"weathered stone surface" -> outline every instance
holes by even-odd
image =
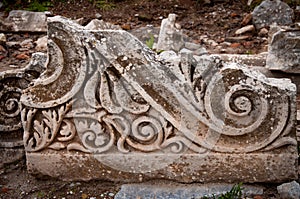
[[[300,198],[300,185],[295,181],[293,181],[289,183],[285,183],[277,187],[278,192],[280,196],[280,198],[285,199],[293,199]]]
[[[155,27],[151,25],[145,27],[143,27],[136,29],[130,30],[129,32],[136,37],[145,44],[148,42],[152,39],[154,39],[154,43],[157,43],[158,37],[160,30],[160,28],[159,27]]]
[[[162,181],[164,182],[153,183],[127,184],[121,186],[121,190],[115,195],[115,199],[127,199],[131,198],[154,199],[191,199],[207,197],[213,197],[213,196],[217,197],[230,191],[233,186],[232,184],[204,184],[206,185],[200,184],[183,184],[166,182]],[[243,196],[246,197],[246,196],[261,195],[263,194],[263,188],[255,186],[243,185]]]
[[[252,21],[254,25],[258,30],[265,27],[268,27],[274,23],[278,25],[290,25],[293,23],[293,19],[294,15],[293,10],[286,3],[279,0],[264,0],[260,5],[255,8],[252,14]]]
[[[292,73],[284,73],[280,71],[272,71],[268,69],[264,66],[255,67],[258,65],[252,65],[254,66],[253,69],[258,71],[262,73],[267,77],[272,78],[287,78],[291,80],[296,86],[300,85],[300,74]],[[297,93],[299,96],[300,92],[300,89],[297,89]],[[298,103],[297,107],[299,107],[300,104]]]
[[[245,35],[241,36],[231,37],[227,37],[226,36],[225,41],[230,42],[242,42],[240,41],[245,40],[249,38],[251,36]]]
[[[46,51],[47,49],[47,43],[48,39],[47,36],[44,36],[40,38],[35,42],[36,45],[35,50],[40,51]]]
[[[0,22],[0,31],[17,32],[47,32],[46,14],[42,12],[34,12],[19,10],[14,10],[10,12],[8,17],[1,21]]]
[[[168,51],[164,51],[158,55],[158,60],[163,61],[167,63],[171,63],[171,67],[177,66],[178,70],[179,73],[179,65],[181,60],[180,56],[177,55],[176,52],[170,50]]]
[[[13,149],[7,148],[0,148],[0,169],[4,167],[6,164],[10,164],[18,161],[24,158],[25,156],[25,152],[24,148],[20,148],[20,147],[18,148],[11,148]]]
[[[268,48],[268,54],[266,62],[266,67],[271,70],[278,70],[283,71],[289,73],[300,73],[300,29],[298,28],[283,28],[285,29],[281,29],[274,34]]]
[[[30,82],[37,78],[41,72],[45,69],[44,65],[46,61],[46,55],[38,53],[33,55],[30,63],[27,67],[22,69],[12,70],[0,71],[0,147],[6,147],[10,148],[23,145],[23,136],[21,120],[21,116],[20,114],[21,110],[20,97],[23,89],[27,88],[29,86]]]
[[[200,44],[196,44],[191,42],[185,42],[185,43],[184,47],[190,50],[196,50],[202,47]]]
[[[154,47],[155,49],[159,51],[164,50],[173,50],[176,52],[178,52],[184,45],[183,36],[181,32],[177,27],[176,29],[175,19],[176,21],[176,14],[169,14],[168,18],[162,20],[161,27],[157,44]]]
[[[280,182],[297,178],[298,167],[297,143],[295,139],[295,122],[296,116],[295,99],[296,87],[289,80],[269,79],[259,73],[236,64],[223,64],[219,59],[208,56],[200,62],[195,62],[189,54],[182,54],[179,67],[166,64],[157,60],[153,52],[134,37],[125,31],[113,30],[89,31],[69,20],[59,17],[49,18],[48,45],[49,60],[46,71],[33,85],[24,91],[21,100],[23,107],[21,116],[24,130],[24,141],[28,168],[31,173],[55,177],[65,180],[83,180],[98,179],[129,182],[139,182],[151,179],[163,179],[186,182]]]
[[[229,62],[237,63],[249,66],[258,66],[265,67],[266,63],[266,60],[267,54],[266,54],[262,53],[264,54],[249,55],[231,54],[216,54],[213,56],[218,56],[225,62]]]
[[[102,21],[104,20],[92,19],[94,20],[90,20],[92,21],[88,23],[90,24],[87,24],[84,28],[88,30],[107,30],[105,29],[110,30],[108,29],[113,30],[121,30],[122,28],[120,26],[116,25],[106,22]]]
[[[267,30],[269,29],[263,28],[259,31],[258,35],[262,37],[265,36],[267,36],[269,31]]]

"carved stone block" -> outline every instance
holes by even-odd
[[[0,147],[10,148],[14,147],[23,146],[23,133],[21,119],[21,108],[20,97],[24,89],[28,87],[31,82],[38,77],[41,72],[45,69],[44,65],[46,61],[46,55],[42,53],[36,53],[32,55],[32,59],[28,66],[22,69],[12,70],[13,69],[0,71]]]
[[[10,11],[9,16],[6,18],[1,18],[0,25],[0,31],[9,32],[46,32],[47,30],[46,14],[43,12],[33,12],[21,10],[12,10],[14,11]]]
[[[224,64],[217,58],[211,57],[195,63],[189,55],[183,56],[179,67],[157,61],[153,52],[129,33],[119,30],[104,30],[98,31],[84,30],[82,26],[61,17],[48,18],[48,52],[49,60],[47,69],[37,81],[21,95],[22,108],[22,119],[28,170],[33,174],[55,177],[65,180],[86,180],[97,179],[128,182],[137,182],[153,179],[164,179],[183,182],[280,182],[297,178],[297,143],[295,139],[295,121],[296,117],[295,100],[296,87],[288,80],[284,80],[267,78],[261,74],[236,64]]]
[[[271,70],[279,70],[288,73],[293,73],[300,74],[300,28],[298,27],[296,28],[282,28],[273,35],[271,41],[269,45],[268,54],[266,61],[266,67]]]

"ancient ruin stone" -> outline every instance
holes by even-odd
[[[45,69],[44,65],[46,61],[46,55],[41,53],[36,53],[38,54],[33,54],[32,59],[30,63],[26,68],[14,70],[10,70],[0,71],[0,147],[12,148],[13,147],[23,146],[23,133],[21,121],[21,110],[20,97],[23,90],[28,87],[31,82],[38,77],[41,72]]]
[[[250,55],[242,54],[215,54],[215,56],[218,56],[225,62],[231,63],[229,62],[238,63],[243,65],[252,66],[250,67],[256,66],[265,67],[266,63],[266,59],[267,55],[266,53],[263,53],[259,54]]]
[[[295,138],[295,123],[296,115],[295,100],[296,86],[286,79],[270,79],[257,72],[236,64],[223,64],[218,58],[210,57],[200,62],[195,62],[188,53],[181,57],[181,64],[176,67],[156,60],[156,54],[127,32],[120,30],[105,30],[93,31],[85,30],[76,23],[61,17],[53,17],[48,20],[48,54],[49,58],[47,69],[34,85],[25,90],[21,98],[22,106],[22,120],[27,161],[27,167],[30,173],[55,177],[64,180],[87,180],[96,179],[129,182],[139,182],[151,179],[162,179],[185,182],[280,182],[297,178],[298,166],[297,142]]]
[[[119,199],[140,198],[145,199],[143,198],[167,199],[185,199],[200,198],[216,198],[228,192],[232,189],[233,185],[232,184],[228,184],[214,183],[216,184],[209,183],[204,185],[202,184],[184,184],[165,182],[149,182],[151,183],[130,184],[126,184],[121,186],[121,190],[115,195],[114,199]],[[243,197],[247,196],[262,195],[263,193],[263,188],[257,186],[243,185]]]
[[[103,20],[93,19],[92,21],[87,24],[84,28],[88,30],[103,30],[107,29],[116,30],[121,30],[121,27],[117,25],[112,24],[104,21]]]
[[[3,20],[0,20],[0,31],[11,32],[46,32],[47,30],[46,15],[44,12],[34,12],[19,10],[14,10],[10,12],[8,17]]]
[[[6,164],[10,164],[18,161],[24,158],[25,157],[25,153],[24,149],[20,147],[21,148],[2,148],[1,146],[0,151],[0,169],[4,167]]]
[[[34,43],[36,44],[35,49],[37,51],[47,51],[47,40],[48,40],[47,36],[45,36],[38,38],[38,40]]]
[[[160,28],[159,27],[155,27],[151,25],[148,25],[148,26],[137,28],[139,29],[133,29],[129,31],[130,33],[136,37],[145,44],[148,42],[152,43],[153,40],[155,44],[156,42],[157,44],[158,37],[160,30]]]
[[[274,23],[278,25],[289,25],[293,23],[293,19],[294,15],[293,10],[285,3],[279,0],[264,0],[260,5],[255,8],[252,14],[252,21],[254,25],[258,30],[265,27],[268,27]]]
[[[281,29],[274,34],[273,34],[268,50],[268,54],[266,62],[266,67],[271,70],[278,70],[283,71],[289,73],[300,73],[300,29],[298,28],[281,28]]]
[[[177,52],[184,46],[183,36],[180,30],[176,27],[176,22],[175,24],[176,18],[176,14],[169,14],[168,18],[162,20],[161,27],[159,35],[157,44],[153,47],[158,51],[167,50],[173,50]]]
[[[289,183],[285,183],[277,187],[278,192],[280,196],[280,198],[289,199],[291,199],[300,198],[300,185],[295,181],[293,181]]]

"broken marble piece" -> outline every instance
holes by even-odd
[[[45,32],[47,31],[46,14],[43,12],[33,12],[21,10],[12,10],[14,11],[10,11],[9,16],[6,18],[0,21],[0,31],[9,32]]]
[[[280,196],[280,198],[287,199],[293,199],[300,198],[300,184],[295,181],[293,181],[289,183],[285,183],[277,187],[277,190]]]
[[[9,148],[23,146],[23,133],[21,121],[21,110],[20,97],[23,90],[28,87],[30,83],[40,75],[44,69],[44,65],[46,61],[46,54],[37,53],[32,55],[32,60],[26,68],[11,70],[0,71],[0,147]]]
[[[252,25],[248,25],[246,26],[245,26],[237,30],[236,30],[235,34],[238,35],[248,32],[251,32],[255,30],[255,27]]]
[[[179,73],[179,68],[180,60],[181,60],[180,56],[176,54],[177,53],[171,50],[167,51],[164,51],[160,53],[157,57],[157,59],[163,62],[170,63],[170,68],[171,66],[173,71],[176,67],[178,70]]]
[[[0,33],[0,44],[3,43],[7,42],[6,41],[6,37],[4,33]]]
[[[279,0],[264,0],[260,5],[256,7],[252,13],[252,21],[254,25],[257,30],[264,28],[270,27],[274,22],[278,25],[291,25],[293,22],[294,13],[292,9],[284,2]]]
[[[155,27],[152,25],[146,25],[148,26],[137,28],[139,29],[133,29],[129,31],[130,33],[136,37],[142,42],[145,44],[147,44],[147,42],[152,42],[153,40],[153,44],[157,42],[160,29],[159,27]]]
[[[43,51],[41,52],[46,52],[47,50],[47,43],[48,39],[47,36],[43,36],[43,37],[38,38],[36,42],[35,40],[36,47],[35,45],[35,50],[40,52]]]
[[[109,31],[109,29],[114,30],[121,30],[122,28],[120,26],[112,24],[108,22],[106,22],[102,20],[96,19],[94,19],[90,21],[84,28],[84,29],[91,30],[104,30],[108,29]]]
[[[259,54],[250,55],[240,54],[214,54],[212,55],[219,56],[224,62],[229,63],[238,63],[244,65],[250,66],[251,67],[256,66],[265,67],[266,63],[266,59],[267,55],[266,53],[263,53]]]
[[[234,63],[226,64],[216,57],[205,55],[202,61],[196,62],[189,53],[182,55],[178,66],[157,60],[157,55],[128,32],[121,30],[85,30],[79,25],[65,18],[57,16],[48,19],[48,56],[47,69],[34,84],[25,90],[21,96],[22,110],[21,114],[28,171],[33,174],[49,176],[69,181],[93,179],[128,182],[140,182],[158,179],[162,179],[180,182],[282,182],[298,178],[298,157],[295,130],[296,111],[295,102],[296,86],[287,79],[277,79],[267,78],[260,73]]]
[[[279,70],[288,73],[300,73],[300,28],[292,28],[282,27],[275,33],[272,36],[271,42],[269,43],[267,60],[266,61],[266,67],[271,70]]]
[[[159,35],[157,44],[153,47],[158,51],[167,50],[173,50],[176,52],[178,52],[184,45],[183,36],[181,32],[177,27],[176,29],[176,22],[175,24],[176,18],[176,14],[169,14],[168,18],[162,20],[161,27]]]

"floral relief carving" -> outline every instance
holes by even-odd
[[[23,109],[22,116],[24,131],[24,142],[27,151],[39,151],[47,149],[56,150],[75,150],[87,153],[101,154],[116,151],[126,154],[133,151],[142,153],[161,152],[167,150],[173,153],[179,153],[185,150],[200,154],[210,150],[223,153],[247,153],[272,149],[296,144],[294,137],[289,137],[295,120],[292,115],[295,111],[293,94],[296,87],[286,80],[273,81],[264,77],[260,74],[239,65],[222,63],[218,58],[210,57],[207,62],[195,63],[191,57],[185,57],[178,69],[167,67],[163,63],[156,60],[154,54],[128,33],[121,31],[86,31],[79,26],[67,21],[63,24],[52,19],[49,23],[50,28],[49,33],[49,54],[51,58],[48,64],[48,71],[31,87],[26,90],[22,96]],[[59,86],[63,91],[50,92],[58,85],[64,85],[65,80],[73,80],[64,87]],[[40,93],[47,90],[46,95]]]

